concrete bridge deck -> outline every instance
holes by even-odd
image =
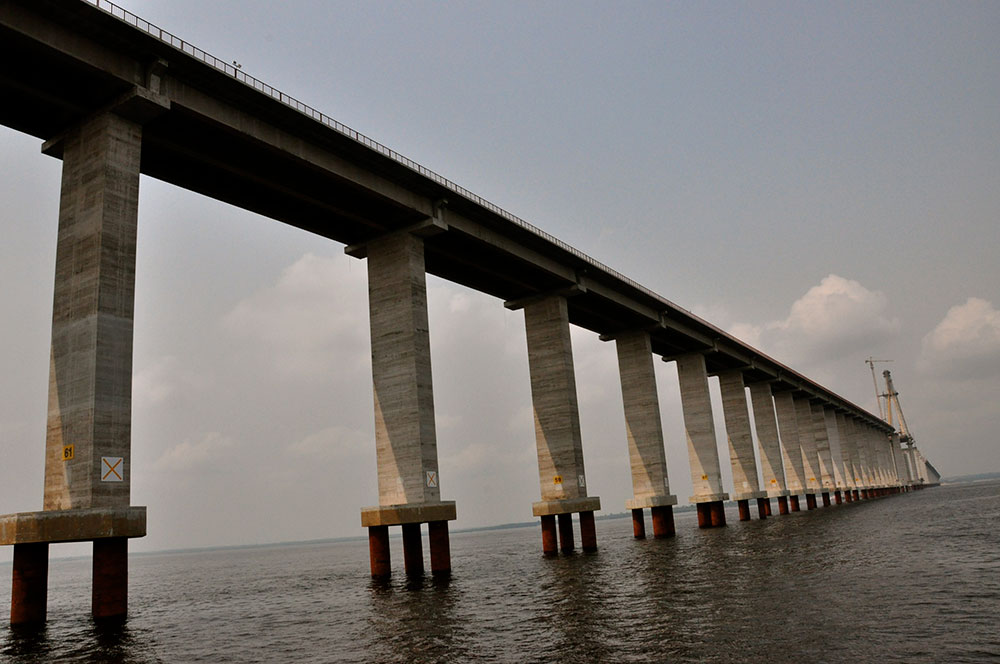
[[[834,405],[879,427],[886,426],[879,418],[639,284],[481,198],[158,28],[139,29],[87,2],[7,0],[0,4],[0,57],[19,64],[0,71],[0,95],[18,102],[0,105],[0,123],[44,140],[48,154],[60,156],[60,134],[157,79],[161,98],[135,107],[143,117],[142,173],[357,248],[362,256],[364,243],[391,232],[425,224],[426,272],[516,304],[547,293],[568,293],[570,323],[609,337],[638,327],[650,329],[653,353],[669,359],[690,352],[704,352],[709,374],[743,367],[748,382],[773,378],[775,390],[790,389]],[[147,27],[137,16],[129,20]]]

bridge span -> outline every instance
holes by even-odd
[[[541,496],[531,510],[540,519],[543,551],[547,556],[575,549],[572,514],[578,514],[582,550],[597,550],[594,517],[601,501],[588,493],[569,325],[589,329],[617,346],[634,495],[628,502],[636,538],[646,536],[644,510],[649,509],[654,537],[669,537],[674,531],[670,488],[653,364],[655,356],[677,364],[693,487],[700,527],[725,526],[724,500],[737,500],[741,520],[769,515],[775,498],[781,515],[807,508],[898,493],[927,482],[926,463],[913,452],[904,458],[894,428],[878,417],[606,266],[476,195],[195,47],[104,0],[1,0],[0,57],[12,65],[0,71],[0,123],[41,139],[43,152],[63,161],[54,298],[43,511],[0,516],[0,544],[14,545],[11,623],[45,620],[49,543],[94,541],[93,615],[97,618],[123,617],[127,610],[127,541],[146,534],[146,509],[130,503],[133,310],[139,177],[141,173],[344,243],[348,255],[367,260],[379,505],[361,509],[361,524],[368,529],[373,576],[388,576],[391,570],[388,528],[401,526],[405,572],[422,575],[421,525],[428,524],[431,572],[450,573],[448,522],[456,517],[456,502],[442,499],[435,432],[425,275],[432,274],[493,296],[524,313]],[[710,375],[719,379],[734,486],[724,487],[708,386]]]

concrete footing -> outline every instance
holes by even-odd
[[[739,521],[749,521],[751,518],[750,509],[748,500],[738,500],[737,502],[739,517]]]
[[[45,542],[15,544],[13,557],[10,624],[14,625],[44,623],[46,619],[47,609],[47,589],[49,544]]]
[[[419,576],[424,573],[421,533],[421,524],[427,523],[430,546],[431,566],[433,574],[450,573],[450,543],[447,522],[456,518],[456,510],[454,501],[434,502],[385,505],[363,508],[361,512],[362,527],[368,527],[371,571],[372,578],[385,578],[391,576],[391,561],[388,530],[389,526],[398,526],[402,528],[404,556],[404,567],[408,575]]]
[[[789,512],[788,497],[782,496],[777,499],[778,505],[779,515],[787,515]],[[797,504],[797,495],[796,498],[796,506]]]
[[[596,528],[594,522],[594,512],[600,509],[600,499],[596,497],[581,497],[572,499],[554,500],[544,500],[532,504],[533,515],[541,518],[543,535],[543,554],[554,555],[560,550],[565,553],[572,552],[575,548],[573,533],[572,514],[576,513],[580,515],[581,543],[584,551],[597,551]]]
[[[831,504],[830,492],[824,492],[821,494],[822,502],[824,507],[829,507]]]
[[[0,545],[14,545],[14,555],[12,573],[11,624],[41,623],[46,620],[48,555],[50,543],[91,541],[93,545],[92,615],[96,619],[124,619],[127,613],[128,567],[128,538],[145,536],[146,526],[145,507],[58,510],[0,515]]]
[[[724,506],[724,501],[718,501],[706,502],[697,504],[698,524],[700,528],[706,528],[721,527],[726,525],[726,520]]]
[[[95,540],[93,546],[93,574],[92,613],[95,620],[124,619],[127,613],[128,563],[128,539],[122,537]]]
[[[795,512],[800,511],[800,500],[798,495],[789,496],[789,501],[790,511]]]
[[[853,495],[854,501],[859,501],[861,497],[860,492],[860,490],[855,489],[857,490],[853,490]]]
[[[846,502],[853,502],[853,492],[852,490],[848,490],[844,492],[844,498]]]
[[[814,494],[806,494],[806,498],[807,510],[813,510],[817,508],[816,495]]]
[[[834,494],[834,502],[839,505],[843,502],[842,496],[842,492],[840,490],[836,490]]]
[[[759,519],[763,520],[770,515],[770,500],[767,498],[757,498],[758,515]]]

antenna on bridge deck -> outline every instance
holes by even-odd
[[[869,365],[871,369],[876,398],[877,403],[880,415],[885,421],[886,417],[886,410],[883,409],[882,404],[882,398],[888,399],[888,394],[882,394],[879,391],[874,364],[891,362],[894,360],[876,359],[871,356],[864,361]]]

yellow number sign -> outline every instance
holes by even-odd
[[[64,461],[69,460],[74,458],[74,445],[70,444],[72,445],[67,445],[63,447],[63,455],[62,457]]]

